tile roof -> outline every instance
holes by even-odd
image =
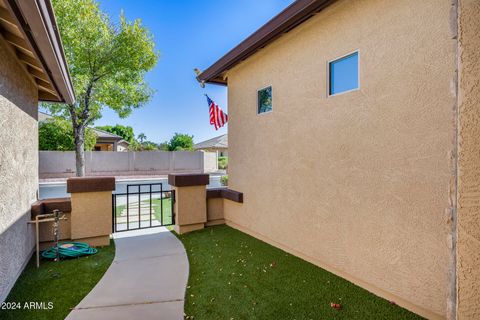
[[[216,148],[228,148],[228,134],[223,134],[225,135],[218,136],[205,141],[203,141],[194,145],[193,148],[195,149]]]

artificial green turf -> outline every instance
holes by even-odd
[[[172,224],[173,223],[172,216],[172,206],[171,199],[169,198],[164,198],[163,201],[160,199],[153,199],[152,202],[152,207],[154,211],[154,215],[156,219],[164,225]],[[163,212],[162,214],[161,208],[161,204],[163,208]],[[163,221],[161,221],[162,219],[161,218],[163,217]]]
[[[225,226],[217,226],[178,236],[186,248],[190,265],[190,272],[186,296],[185,311],[188,319],[285,319],[422,319],[420,317],[312,264],[232,228]],[[332,309],[331,302],[342,304],[341,310]]]
[[[162,223],[162,225],[168,225],[173,223],[172,218],[172,204],[170,198],[163,198],[163,200],[155,198],[150,201],[152,201],[152,212],[156,220]],[[116,215],[117,217],[121,215],[122,211],[126,209],[126,204],[116,205]],[[130,208],[130,215],[136,214],[138,209],[134,208]],[[149,204],[150,199],[147,199],[140,201],[144,204]],[[163,208],[163,214],[161,208],[161,204]],[[134,201],[131,205],[136,204]],[[162,218],[163,215],[163,220]]]
[[[7,298],[6,302],[11,302],[20,303],[21,309],[11,310],[0,310],[0,319],[10,319],[14,320],[21,319],[49,320],[64,319],[68,314],[91,290],[101,278],[112,262],[115,254],[115,249],[114,242],[111,240],[111,245],[107,247],[100,247],[97,254],[90,256],[86,256],[74,259],[69,259],[58,262],[45,260],[41,260],[40,268],[36,269],[35,256],[31,259]],[[53,302],[53,308],[49,310],[43,310],[25,309],[25,302],[43,302],[48,309],[48,302]]]

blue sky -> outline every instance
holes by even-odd
[[[293,0],[244,0],[240,1],[230,0],[216,0],[202,1],[144,0],[140,1],[128,0],[100,0],[101,9],[117,21],[122,8],[129,21],[140,17],[144,25],[153,33],[157,49],[161,52],[157,67],[147,75],[147,81],[157,91],[150,103],[141,109],[136,109],[127,119],[119,119],[113,111],[104,109],[103,118],[97,121],[95,125],[113,125],[117,123],[132,126],[136,134],[143,132],[149,141],[162,142],[169,139],[176,132],[194,134],[194,141],[198,142],[227,132],[226,127],[217,131],[209,124],[208,105],[203,94],[207,93],[224,111],[228,111],[227,100],[227,88],[222,86],[207,85],[205,89],[201,89],[194,77],[193,68],[205,69],[266,22],[290,4]]]

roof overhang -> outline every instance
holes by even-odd
[[[123,140],[118,141],[117,144],[124,144],[128,146],[131,144],[127,141],[122,139]]]
[[[240,62],[246,59],[284,33],[289,31],[305,21],[335,1],[333,0],[297,0],[251,35],[221,58],[198,76],[197,79],[202,82],[224,85],[227,85],[227,80],[225,76],[226,72]]]
[[[9,44],[19,61],[24,65],[25,69],[31,76],[38,89],[38,97],[40,101],[61,102],[71,104],[75,102],[73,86],[71,82],[60,36],[58,31],[52,6],[50,0],[0,0],[0,30],[1,38]]]
[[[122,140],[122,138],[107,137],[97,136],[96,140],[98,144],[103,142],[107,143],[111,143],[118,142]]]

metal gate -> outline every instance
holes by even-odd
[[[120,193],[112,194],[112,226],[113,232],[117,232],[156,227],[174,225],[175,221],[174,205],[175,199],[175,195],[174,190],[164,190],[162,183],[153,183],[151,184],[130,184],[126,186],[126,193]]]

